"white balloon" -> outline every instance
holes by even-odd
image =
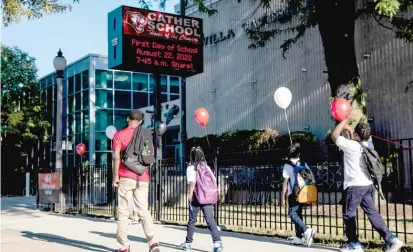
[[[292,100],[292,94],[290,90],[288,88],[284,87],[281,87],[277,89],[274,94],[274,100],[277,105],[281,108],[286,109],[290,104]]]
[[[113,140],[114,136],[115,135],[117,131],[116,127],[112,126],[108,126],[105,131],[106,135],[109,139]]]

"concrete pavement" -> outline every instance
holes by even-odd
[[[34,251],[62,252],[93,251],[98,252],[111,251],[116,248],[115,234],[116,230],[116,222],[112,220],[57,214],[36,210],[34,198],[1,198],[1,251]],[[225,251],[232,252],[278,251],[299,252],[319,252],[338,251],[335,249],[315,246],[310,248],[291,246],[285,241],[264,237],[228,232],[221,232]],[[162,252],[173,252],[180,251],[179,244],[183,242],[186,234],[185,227],[162,225],[157,225],[157,234],[161,242]],[[148,247],[145,242],[144,235],[140,224],[130,225],[130,229],[131,251],[147,251]],[[197,252],[207,252],[211,251],[212,242],[207,229],[197,229],[193,246]]]

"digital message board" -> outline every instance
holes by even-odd
[[[121,6],[108,14],[108,30],[109,68],[121,70],[167,74],[187,77],[203,72],[203,52],[202,19],[190,17],[183,17],[176,15],[124,6]]]

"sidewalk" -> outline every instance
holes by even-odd
[[[34,198],[1,198],[1,251],[38,251],[59,252],[96,251],[94,252],[113,251],[116,247],[115,233],[116,229],[116,221],[79,216],[63,215],[37,211]],[[229,252],[278,251],[298,252],[302,251],[315,252],[338,251],[334,249],[315,246],[311,248],[297,247],[290,246],[287,242],[271,238],[227,232],[222,233],[225,250]],[[161,242],[162,252],[180,251],[179,244],[183,242],[186,232],[185,227],[162,225],[156,225],[158,238]],[[144,235],[140,224],[129,225],[130,229],[131,251],[147,251],[148,249],[144,239]],[[194,244],[195,251],[202,252],[211,252],[211,239],[207,229],[197,229]]]

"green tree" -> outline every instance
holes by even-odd
[[[68,4],[64,4],[57,0],[38,0],[34,1],[22,0],[2,0],[1,7],[3,11],[3,22],[5,26],[7,26],[12,23],[17,23],[21,22],[24,18],[33,19],[39,19],[46,15],[57,13],[64,13],[71,10],[72,6]],[[78,2],[78,0],[74,0],[73,3]]]
[[[44,102],[40,98],[40,93],[37,87],[37,69],[35,65],[35,59],[19,49],[1,45],[1,105],[2,109],[1,118],[1,139],[3,156],[2,163],[3,168],[9,167],[11,169],[22,169],[21,163],[21,157],[27,155],[30,150],[38,144],[38,141],[46,142],[48,137],[48,129],[51,125],[46,119]]]
[[[356,19],[372,18],[381,26],[394,32],[396,38],[403,39],[407,42],[413,42],[413,19],[407,17],[406,13],[413,8],[413,0],[387,0],[365,1],[363,7],[355,8],[361,5],[361,1],[353,0],[283,0],[282,2],[285,7],[279,10],[275,19],[269,16],[264,16],[256,27],[250,28],[247,33],[251,42],[250,48],[264,47],[269,42],[278,34],[292,35],[280,45],[284,59],[288,50],[301,39],[309,28],[318,27],[322,40],[328,74],[328,79],[333,97],[342,97],[351,101],[353,108],[358,111],[359,121],[366,121],[366,95],[362,89],[356,57],[354,37]],[[250,7],[257,10],[260,8],[267,9],[272,15],[273,11],[270,7],[273,0],[260,0],[258,7]],[[195,0],[195,4],[199,6],[199,11],[208,13],[210,15],[214,14],[217,10],[206,8],[200,0]],[[406,92],[413,86],[412,81],[406,85]],[[250,2],[255,6],[255,1]]]

